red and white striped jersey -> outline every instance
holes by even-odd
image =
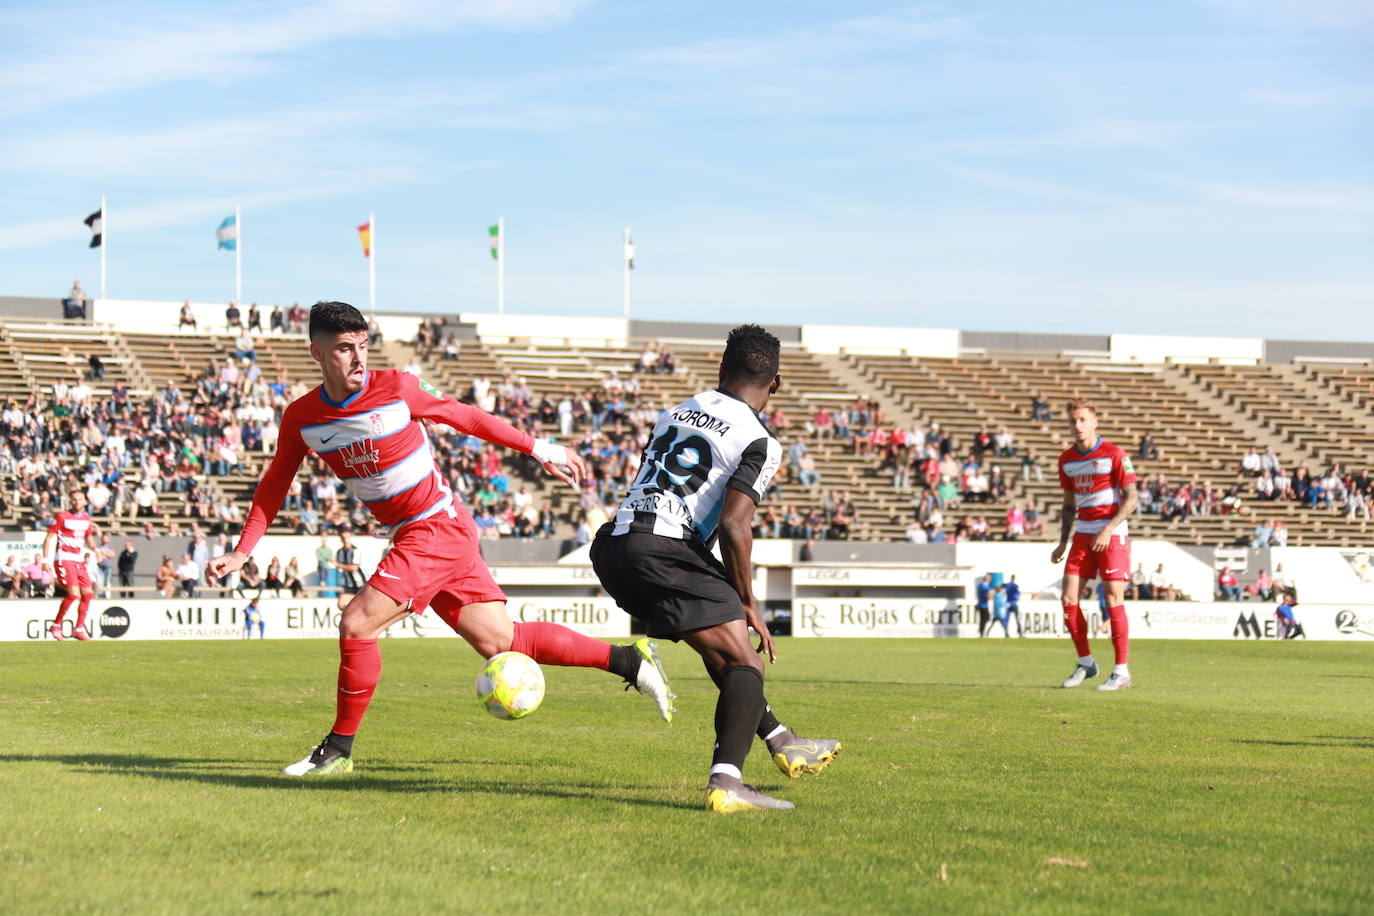
[[[94,522],[87,512],[75,513],[64,510],[58,512],[52,524],[48,529],[48,533],[56,535],[55,561],[60,562],[81,562],[83,549],[87,538],[94,533]]]
[[[1077,508],[1075,532],[1093,534],[1103,531],[1122,503],[1122,488],[1137,480],[1130,458],[1122,449],[1101,438],[1091,450],[1083,453],[1074,445],[1062,453],[1058,460],[1060,486],[1064,491],[1074,493]],[[1113,534],[1127,535],[1127,523],[1124,519]]]
[[[333,402],[320,386],[290,404],[283,413],[276,453],[254,495],[254,500],[236,549],[249,554],[278,511],[302,460],[309,451],[318,454],[355,497],[365,504],[379,523],[392,528],[448,510],[464,511],[436,466],[421,419],[430,419],[497,444],[528,454],[533,446],[532,437],[488,413],[446,397],[410,373],[397,370],[368,371],[362,389],[342,402]]]

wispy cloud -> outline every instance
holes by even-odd
[[[1012,157],[1036,152],[1053,151],[1159,150],[1173,147],[1200,132],[1202,127],[1183,121],[1155,121],[1114,119],[1088,122],[1046,131],[1004,134],[982,137],[945,140],[927,147],[929,152],[976,157]]]
[[[1200,186],[1198,190],[1203,197],[1222,202],[1258,208],[1352,215],[1374,215],[1374,188],[1363,187],[1334,189],[1249,187],[1225,183],[1211,183]]]
[[[241,8],[230,14],[188,17],[169,23],[165,14],[153,25],[132,14],[88,37],[67,34],[59,45],[43,42],[44,53],[32,57],[13,56],[0,71],[0,117],[99,94],[135,90],[186,80],[225,84],[270,69],[284,54],[353,37],[392,38],[469,26],[512,28],[537,26],[562,21],[577,13],[589,0],[468,0],[464,3],[441,0],[318,0],[284,7],[256,18]],[[20,19],[20,31],[49,36],[66,31],[57,26],[67,13],[55,11],[48,20]],[[16,53],[24,45],[14,37],[8,42]]]
[[[787,30],[768,36],[705,41],[645,51],[634,56],[635,63],[658,66],[670,66],[708,70],[776,69],[852,55],[861,52],[922,42],[967,38],[971,35],[971,22],[968,18],[951,16],[933,7],[914,7],[886,15],[843,19],[807,28]]]

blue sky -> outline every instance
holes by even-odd
[[[496,279],[484,232],[499,214],[508,222],[507,307],[512,313],[620,315],[620,230],[631,224],[637,247],[634,314],[645,318],[938,326],[980,329],[1228,334],[1340,339],[1374,338],[1374,4],[1361,0],[1164,0],[1130,3],[1033,2],[739,4],[552,0],[325,0],[293,4],[250,2],[203,13],[181,4],[6,4],[0,21],[0,295],[60,295],[76,276],[92,289],[99,273],[82,219],[106,193],[110,205],[109,294],[121,298],[225,300],[233,295],[233,256],[214,250],[213,230],[237,201],[244,208],[244,299],[266,303],[338,298],[366,304],[368,276],[353,227],[377,211],[379,305],[386,310],[494,311]]]

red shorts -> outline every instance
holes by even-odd
[[[1099,578],[1103,581],[1130,581],[1131,574],[1127,536],[1122,534],[1113,534],[1106,549],[1095,553],[1091,548],[1092,541],[1096,538],[1097,534],[1075,533],[1066,562],[1065,571],[1067,575],[1075,575],[1086,581]]]
[[[56,583],[67,592],[91,588],[91,583],[86,565],[79,561],[60,561],[55,564]]]
[[[418,613],[431,606],[438,612],[452,612],[475,602],[506,601],[506,597],[494,580],[479,552],[477,527],[469,515],[460,508],[452,518],[443,511],[430,518],[405,524],[394,536],[389,550],[367,582],[401,604],[409,601],[411,610]]]

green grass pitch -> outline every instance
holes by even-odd
[[[663,647],[681,709],[671,728],[654,718],[650,703],[604,673],[549,667],[546,703],[528,720],[501,723],[478,709],[471,685],[480,660],[458,641],[384,642],[384,678],[356,746],[353,776],[304,783],[276,775],[325,733],[331,721],[337,654],[329,641],[0,645],[0,864],[7,912],[859,912],[1370,912],[1374,892],[1374,644],[1138,642],[1131,658],[1137,686],[1119,694],[1051,689],[1073,666],[1067,641],[782,640],[768,691],[779,717],[802,734],[842,738],[845,750],[826,774],[787,781],[755,744],[745,779],[797,803],[795,812],[716,816],[700,809],[711,750],[714,690],[688,648]]]

